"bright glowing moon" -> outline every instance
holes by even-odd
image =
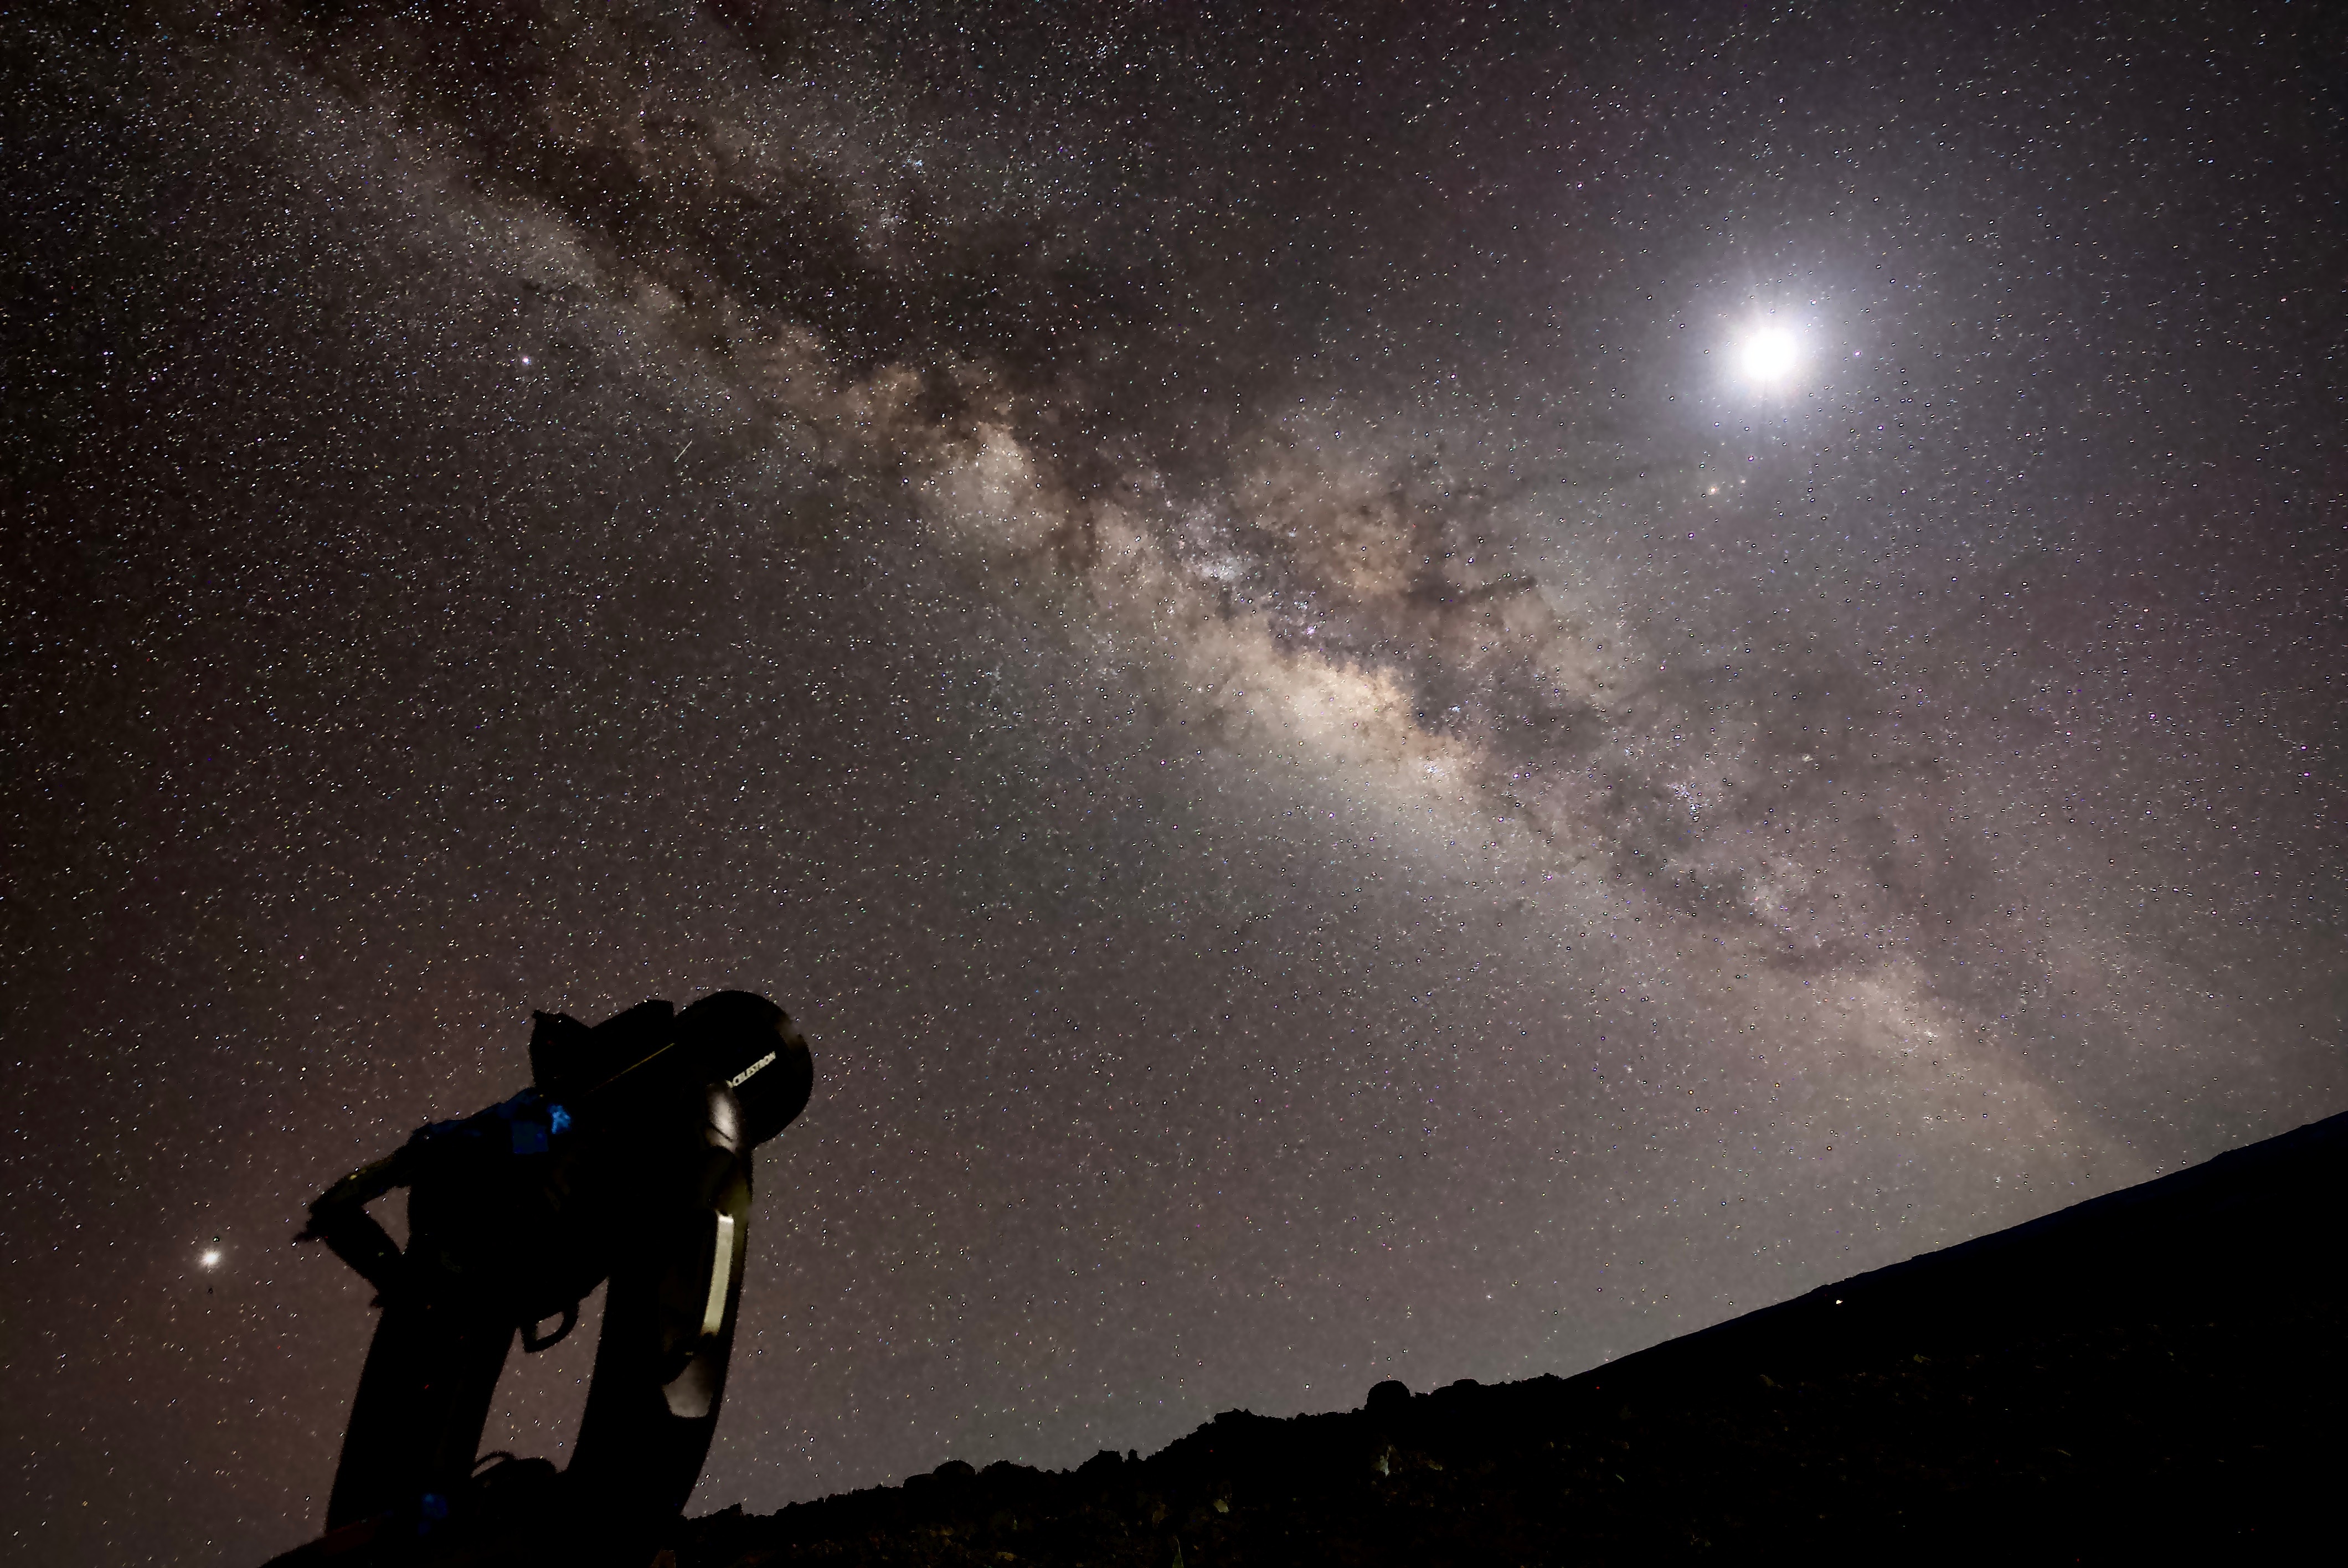
[[[1767,327],[1756,331],[1746,339],[1742,346],[1740,360],[1743,371],[1751,379],[1766,382],[1781,381],[1791,374],[1798,364],[1800,357],[1799,344],[1791,333],[1780,328]]]

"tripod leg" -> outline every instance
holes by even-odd
[[[736,1097],[722,1085],[713,1085],[698,1106],[700,1126],[671,1146],[678,1176],[648,1195],[622,1245],[610,1282],[593,1378],[569,1474],[573,1494],[651,1524],[676,1516],[692,1492],[713,1439],[735,1330],[747,1238],[748,1160]]]
[[[403,1296],[386,1304],[361,1378],[326,1513],[329,1531],[410,1502],[429,1490],[453,1494],[470,1473],[495,1388],[515,1330],[513,1325],[472,1305]]]

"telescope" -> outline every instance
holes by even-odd
[[[683,1511],[714,1438],[739,1307],[747,1248],[751,1150],[779,1133],[808,1103],[813,1071],[806,1042],[779,1007],[756,994],[726,990],[677,1011],[665,1000],[644,1001],[592,1028],[562,1014],[534,1014],[531,1087],[473,1116],[426,1125],[389,1156],[345,1175],[314,1202],[302,1240],[319,1240],[373,1285],[382,1314],[360,1378],[320,1539],[276,1560],[279,1565],[469,1561],[526,1522],[535,1548],[572,1540],[597,1562],[624,1555]],[[609,1279],[592,1378],[570,1465],[478,1454],[495,1387],[517,1335],[526,1353],[545,1349],[575,1327],[582,1297]],[[366,1206],[401,1186],[408,1189],[409,1242],[400,1249]]]

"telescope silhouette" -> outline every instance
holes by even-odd
[[[683,1511],[714,1438],[737,1317],[747,1248],[751,1150],[778,1133],[807,1104],[813,1080],[808,1048],[780,1007],[756,994],[726,990],[676,1012],[667,1001],[648,1000],[592,1028],[562,1014],[534,1014],[531,1087],[473,1116],[425,1126],[391,1155],[341,1178],[314,1203],[301,1240],[319,1240],[376,1286],[381,1316],[358,1386],[320,1541],[278,1559],[279,1563],[450,1561],[468,1542],[521,1526],[542,1549],[560,1538],[592,1546],[594,1561],[625,1556]],[[574,1328],[582,1298],[609,1278],[592,1384],[569,1467],[499,1454],[484,1471],[478,1452],[494,1389],[517,1334],[526,1352],[544,1349]],[[366,1206],[400,1186],[408,1189],[409,1240],[402,1251]]]

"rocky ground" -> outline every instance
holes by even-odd
[[[755,1517],[733,1512],[688,1522],[664,1555],[675,1568],[750,1568],[754,1564],[1474,1564],[1626,1561],[1662,1554],[1742,1558],[1872,1547],[1933,1560],[1993,1553],[2034,1562],[2338,1552],[2343,1458],[2343,1199],[2348,1189],[2348,1117],[2341,1117],[2003,1234],[1846,1282],[1574,1378],[1416,1392],[1385,1383],[1356,1411],[1275,1419],[1231,1411],[1148,1459],[1105,1453],[1070,1473],[950,1462],[933,1474]]]

